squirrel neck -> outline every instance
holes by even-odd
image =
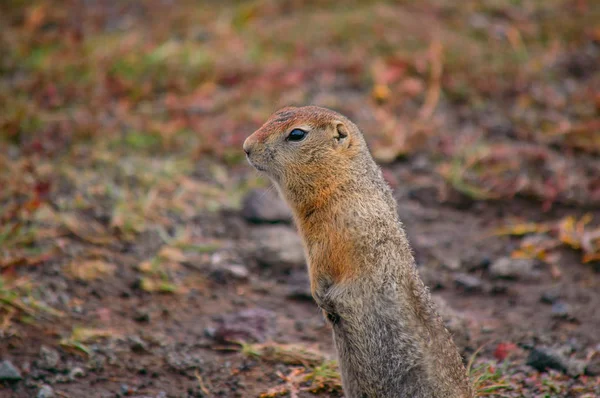
[[[397,260],[403,263],[412,263],[413,260],[408,241],[398,219],[396,204],[390,188],[383,178],[379,168],[370,156],[362,156],[341,173],[333,175],[330,179],[323,178],[311,180],[309,175],[305,177],[304,184],[286,186],[282,193],[292,209],[296,223],[305,246],[313,290],[318,284],[317,278],[329,278],[332,283],[340,283],[364,275],[371,275],[398,271],[388,269],[389,264],[372,261],[372,257],[385,256],[381,251],[392,245],[399,254]]]

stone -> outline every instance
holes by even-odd
[[[587,364],[585,371],[585,374],[589,376],[600,376],[600,357],[596,356],[591,362]]]
[[[216,328],[212,327],[205,327],[203,331],[205,337],[212,338],[214,338],[216,335]]]
[[[443,273],[439,272],[439,270],[429,266],[424,265],[417,268],[421,278],[424,284],[429,287],[432,291],[439,290],[445,288],[447,282],[445,277]]]
[[[80,367],[75,367],[71,369],[69,373],[69,378],[70,380],[74,380],[79,377],[84,377],[85,375],[85,371]]]
[[[133,318],[136,322],[145,323],[149,322],[151,317],[150,316],[149,312],[145,310],[136,310],[135,314],[134,314]]]
[[[308,274],[305,270],[292,271],[287,280],[289,287],[286,296],[288,298],[301,301],[313,301]]]
[[[172,351],[168,352],[165,358],[168,365],[175,370],[182,372],[191,369],[196,369],[201,368],[204,362],[200,354],[190,353],[188,348],[188,350],[176,351]]]
[[[502,257],[492,263],[489,268],[490,276],[497,279],[530,280],[539,280],[540,276],[539,271],[535,270],[536,261],[531,259],[515,259],[508,257]]]
[[[243,200],[242,207],[242,215],[244,219],[252,223],[290,223],[292,219],[292,215],[290,210],[286,203],[282,200],[274,189],[254,189],[247,194]]]
[[[232,278],[240,280],[244,280],[248,279],[249,275],[249,271],[248,268],[243,265],[235,264],[229,264],[231,265],[226,265],[222,267]]]
[[[58,366],[60,361],[60,355],[58,351],[52,348],[45,346],[41,346],[39,356],[40,357],[37,363],[38,367],[45,370],[54,371],[58,370]]]
[[[17,381],[22,379],[22,376],[19,370],[13,365],[11,361],[7,360],[3,360],[5,361],[0,362],[0,381]]]
[[[254,255],[258,261],[262,265],[282,270],[287,270],[301,267],[305,267],[304,249],[301,239],[293,229],[285,226],[267,226],[253,229],[252,236],[255,243],[255,250]]]
[[[238,280],[242,281],[248,279],[250,274],[248,268],[243,265],[233,264],[223,264],[219,265],[216,265],[210,274],[212,279],[218,283],[225,284],[231,280]]]
[[[565,302],[561,301],[558,301],[553,304],[552,305],[551,311],[552,313],[552,317],[560,319],[572,319],[570,306]]]
[[[275,335],[275,326],[276,314],[272,311],[261,308],[251,308],[236,313],[226,314],[221,317],[220,325],[215,332],[215,340],[223,342],[229,342],[233,340],[243,341],[263,342]]]
[[[459,288],[463,290],[467,293],[481,292],[483,288],[483,284],[480,278],[476,276],[463,273],[456,274],[454,279],[455,285]]]
[[[558,301],[559,297],[560,299],[560,294],[558,290],[552,289],[553,290],[544,291],[540,297],[540,302],[547,304],[553,304]]]
[[[148,351],[148,347],[146,343],[140,337],[136,335],[133,335],[128,337],[128,342],[131,350],[136,353],[143,353]]]
[[[55,395],[54,391],[51,386],[46,385],[42,385],[39,390],[36,396],[38,398],[51,398],[55,397]]]
[[[579,376],[585,372],[585,362],[580,360],[568,358],[568,357],[558,350],[544,347],[536,347],[531,350],[526,363],[530,366],[541,372],[550,369],[558,370],[572,377]]]

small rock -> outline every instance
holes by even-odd
[[[214,338],[216,334],[216,328],[210,327],[205,327],[203,333],[204,331],[204,335],[209,338]]]
[[[567,303],[560,301],[556,301],[552,306],[551,313],[552,311],[552,316],[555,318],[565,319],[569,319],[571,318],[570,307]]]
[[[150,315],[147,311],[139,310],[134,314],[134,315],[133,319],[138,322],[142,323],[146,323],[150,321]]]
[[[21,373],[10,361],[6,360],[0,362],[0,381],[17,381],[22,379]]]
[[[55,394],[53,390],[50,386],[46,385],[42,385],[38,392],[37,396],[35,397],[40,398],[51,398],[55,397]]]
[[[510,288],[504,283],[499,282],[501,283],[493,283],[490,290],[490,294],[495,295],[505,295],[510,293]]]
[[[136,389],[126,384],[122,384],[120,387],[120,391],[122,395],[127,396],[129,396],[135,393]]]
[[[600,376],[600,357],[596,356],[586,367],[585,372],[586,375],[593,376]]]
[[[232,264],[230,265],[224,266],[223,269],[232,277],[236,279],[242,280],[246,280],[249,276],[249,272],[248,268],[243,265]]]
[[[442,297],[436,295],[432,295],[432,299],[440,316],[441,316],[447,329],[449,330],[453,337],[453,339],[460,351],[464,351],[468,346],[470,339],[470,332],[466,318],[453,309]]]
[[[309,278],[307,272],[303,270],[304,271],[292,271],[288,279],[288,283],[289,287],[286,297],[291,299],[303,301],[313,301],[313,299],[311,291]]]
[[[241,311],[237,313],[224,315],[221,320],[221,324],[217,329],[215,333],[215,339],[222,342],[227,342],[233,340],[238,340],[247,341],[252,340],[258,342],[263,342],[274,335],[275,331],[275,325],[276,315],[274,312],[261,308],[254,308]]]
[[[84,377],[85,375],[85,371],[80,367],[73,367],[69,373],[69,378],[70,380],[74,380],[79,377]]]
[[[574,377],[578,376],[584,373],[585,369],[585,362],[580,360],[568,358],[558,350],[541,347],[536,347],[529,353],[526,364],[541,372],[551,368],[562,372]]]
[[[566,358],[561,355],[553,350],[546,348],[534,348],[530,353],[527,359],[527,365],[532,367],[539,371],[544,371],[548,369],[553,369],[561,371],[566,371]]]
[[[553,304],[559,299],[560,295],[559,291],[557,290],[548,290],[543,293],[540,297],[540,301],[543,303],[548,304]]]
[[[269,189],[254,189],[247,194],[243,201],[242,208],[242,216],[248,221],[254,223],[289,223],[292,219],[292,214],[285,202],[279,196],[276,191]]]
[[[586,365],[585,361],[576,359],[569,359],[568,364],[567,370],[567,374],[572,377],[576,377],[581,375],[585,373],[586,369]]]
[[[483,285],[481,279],[473,275],[462,273],[460,273],[455,275],[454,281],[456,286],[461,289],[468,293],[473,293],[482,291]]]
[[[58,369],[58,365],[60,361],[60,355],[58,351],[54,349],[50,348],[46,346],[41,346],[40,351],[40,355],[39,353],[40,358],[37,363],[40,368],[46,370],[54,371]]]
[[[200,368],[203,364],[203,358],[198,354],[188,353],[189,349],[183,351],[185,352],[172,351],[168,353],[165,358],[168,365],[172,368],[178,371],[182,372],[191,369],[196,369]]]
[[[440,270],[427,266],[423,265],[418,268],[418,271],[421,278],[425,285],[429,287],[432,291],[437,290],[444,289],[447,283],[445,279],[443,274],[438,271]]]
[[[258,227],[253,230],[253,238],[256,244],[255,256],[260,263],[267,266],[285,270],[294,268],[305,267],[304,247],[301,240],[297,233],[291,228],[284,226],[269,226],[267,227]]]
[[[138,353],[148,352],[148,347],[147,345],[139,336],[133,335],[134,336],[129,336],[128,340],[130,348],[133,352]]]
[[[407,194],[410,199],[417,201],[423,206],[432,207],[439,204],[438,198],[439,196],[438,189],[434,186],[417,186],[409,189]]]
[[[304,331],[305,325],[304,321],[298,320],[297,319],[294,323],[294,327],[296,331],[300,332]]]
[[[453,271],[457,271],[461,269],[462,267],[461,259],[449,257],[442,262],[442,266],[447,269]]]
[[[535,260],[527,259],[515,259],[508,257],[502,257],[491,264],[489,268],[489,272],[492,277],[499,279],[507,279],[538,280],[540,277],[540,273],[534,269],[536,262]]]
[[[230,279],[241,280],[247,280],[249,276],[249,272],[248,268],[242,265],[231,264],[229,265],[220,265],[216,266],[211,273],[211,278],[217,282],[223,284],[227,283]]]

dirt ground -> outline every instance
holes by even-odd
[[[394,192],[424,281],[430,288],[469,368],[481,397],[600,397],[600,9],[591,1],[444,2],[352,2],[347,8],[328,1],[187,2],[183,1],[101,2],[9,2],[1,6],[0,127],[0,397],[275,397],[342,396],[330,331],[310,295],[301,245],[286,208],[265,179],[246,164],[240,144],[274,110],[284,105],[319,104],[340,110],[360,125]]]

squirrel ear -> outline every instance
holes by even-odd
[[[336,147],[342,146],[347,144],[348,140],[349,132],[345,124],[339,121],[335,121],[335,134],[334,138]]]

